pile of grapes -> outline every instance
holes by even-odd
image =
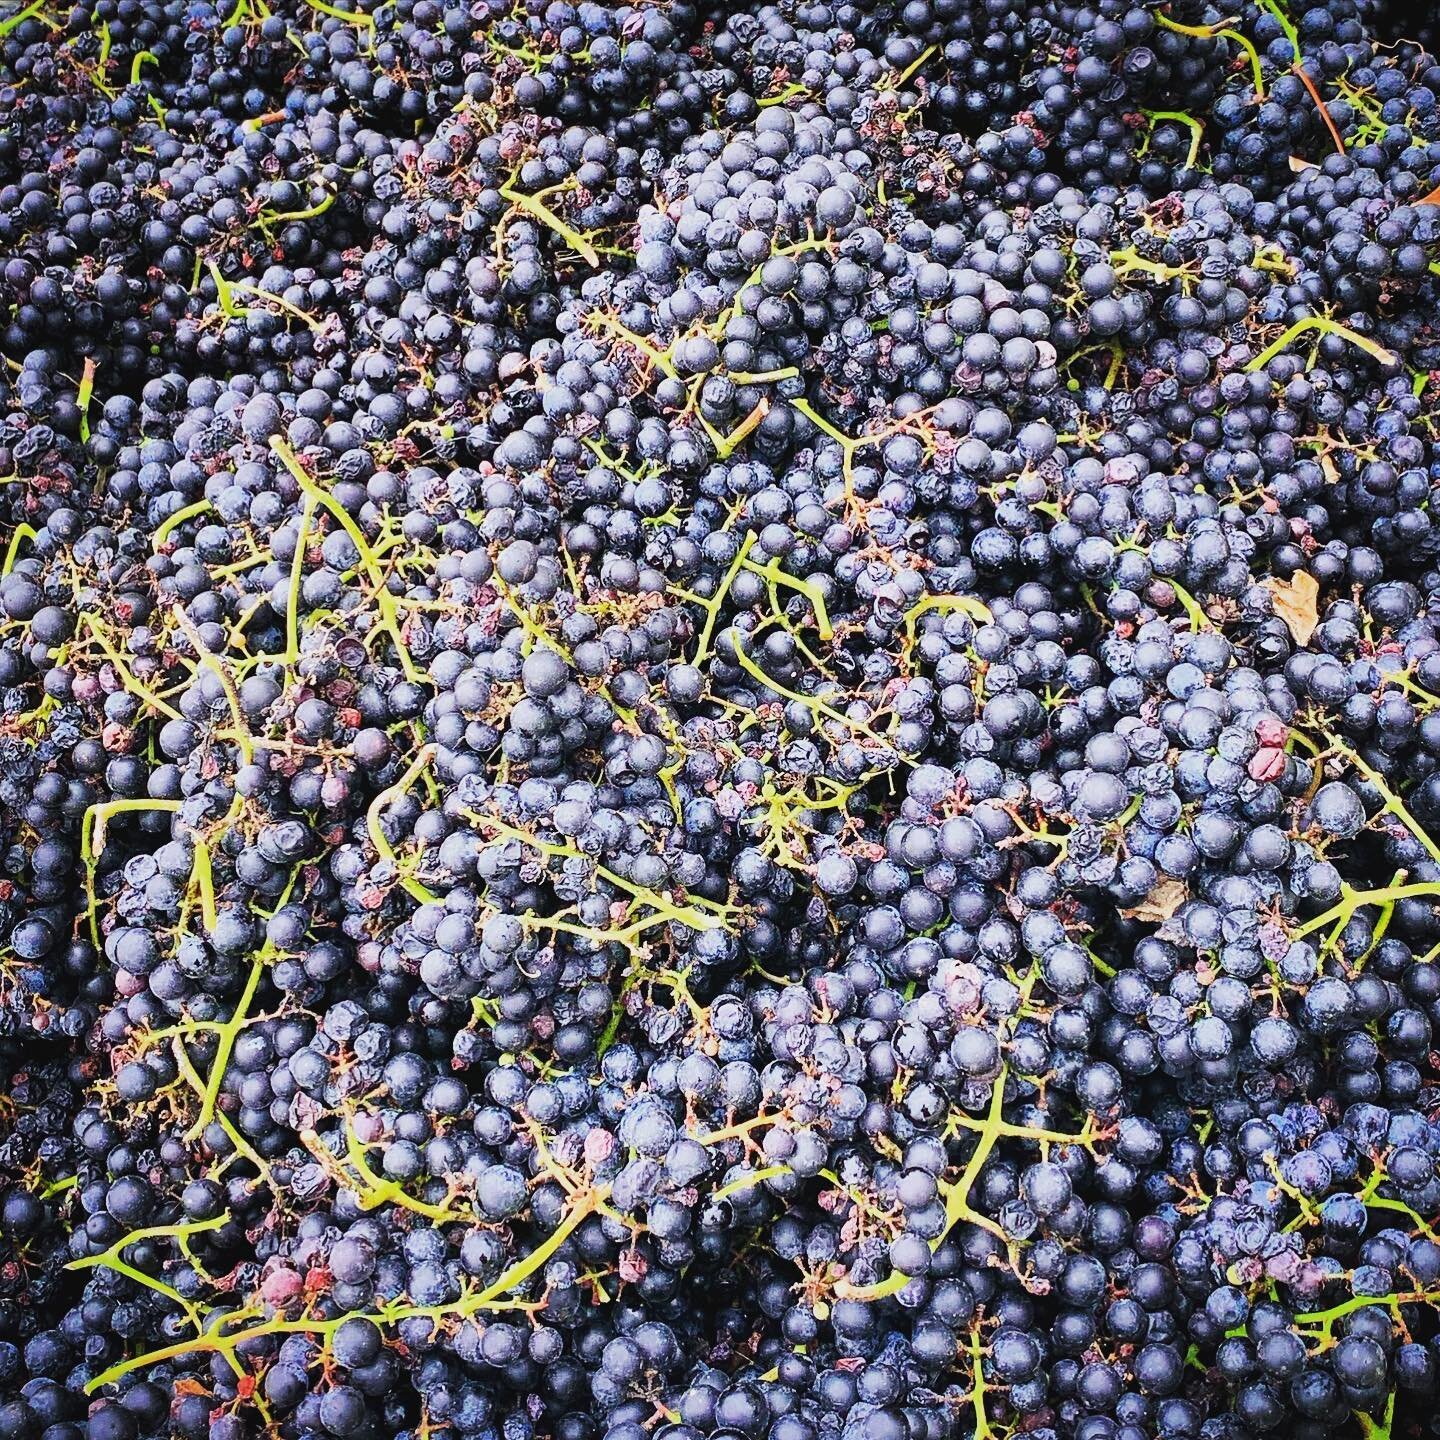
[[[761,0],[80,0],[5,0],[0,12],[0,1440],[1415,1440],[1440,1433],[1440,66],[1434,16],[1361,0]]]

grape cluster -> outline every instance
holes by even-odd
[[[0,20],[0,1440],[1414,1440],[1440,1434],[1440,77],[1432,24],[1367,0],[743,0],[729,7],[578,0],[10,0]]]

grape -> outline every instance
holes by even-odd
[[[1440,567],[1437,563],[1440,78],[1432,26],[1378,0],[1210,8],[1123,0],[755,0],[712,14],[690,3],[99,4],[84,14],[14,6],[0,30],[0,1074],[0,1433],[83,1440],[472,1436],[569,1440],[911,1440],[1428,1433],[1440,1378],[1436,1025],[1440,1018]]]

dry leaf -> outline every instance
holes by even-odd
[[[1120,911],[1125,917],[1150,922],[1162,922],[1172,917],[1189,896],[1188,886],[1182,881],[1170,878],[1159,879],[1144,900],[1134,908]]]
[[[1292,172],[1297,174],[1320,169],[1319,165],[1291,154],[1288,158],[1289,167]]]
[[[1271,579],[1263,582],[1274,598],[1274,611],[1286,624],[1297,644],[1306,645],[1319,622],[1317,601],[1319,592],[1318,582],[1308,573],[1300,571],[1289,581]]]

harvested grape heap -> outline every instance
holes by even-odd
[[[8,0],[0,50],[0,1440],[1411,1440],[1440,1434],[1440,84],[1434,20],[1358,0],[783,0],[726,5],[546,0]]]

